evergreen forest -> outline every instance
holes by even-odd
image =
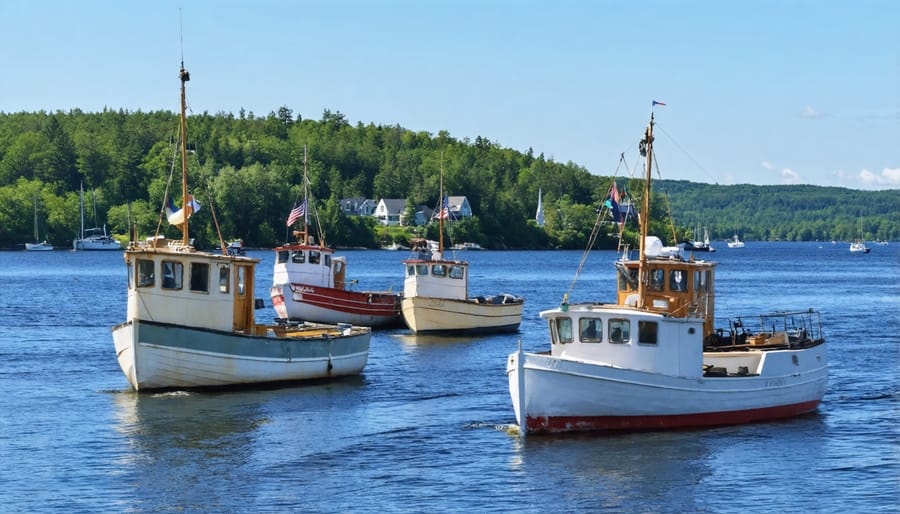
[[[448,132],[415,132],[395,125],[351,124],[343,113],[325,110],[319,120],[305,119],[285,106],[262,117],[249,112],[190,115],[187,124],[191,192],[203,207],[191,220],[191,235],[200,247],[214,247],[219,239],[214,217],[225,239],[241,238],[249,247],[271,247],[291,239],[285,221],[292,207],[302,200],[304,153],[307,148],[309,184],[321,228],[314,231],[330,245],[375,248],[390,240],[415,234],[437,238],[434,226],[387,231],[371,217],[344,216],[339,207],[339,198],[406,198],[408,208],[437,205],[442,174],[445,194],[467,197],[475,216],[452,224],[450,234],[456,242],[471,241],[493,249],[557,248],[584,249],[596,220],[609,191],[615,169],[590,171],[574,162],[558,163],[530,149],[525,153],[500,146],[485,137],[455,139]],[[178,113],[111,110],[91,112],[73,111],[0,113],[0,248],[14,249],[33,239],[36,210],[39,236],[62,248],[70,247],[81,226],[79,191],[84,188],[85,226],[105,227],[122,240],[132,224],[140,238],[160,232],[170,238],[180,238],[179,230],[160,221],[160,208],[168,191],[180,203],[179,125]],[[668,243],[701,236],[691,231],[704,226],[715,241],[738,235],[745,240],[900,240],[900,190],[870,191],[800,185],[788,186],[718,185],[662,180],[655,181],[650,230]],[[619,175],[617,185],[639,206],[643,181]],[[595,245],[615,249],[615,225],[610,218]],[[544,227],[534,222],[539,191],[543,194]],[[636,239],[637,224],[627,222],[624,235],[632,245]]]

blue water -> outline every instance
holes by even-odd
[[[527,297],[520,333],[476,338],[414,337],[404,330],[375,333],[364,375],[336,382],[222,392],[133,393],[116,363],[110,329],[125,316],[125,269],[121,254],[59,251],[50,253],[0,252],[0,512],[257,512],[440,511],[559,512],[897,512],[900,495],[900,438],[898,434],[898,368],[900,351],[900,243],[874,247],[869,255],[850,254],[847,243],[748,243],[745,249],[722,248],[706,257],[718,261],[717,314],[721,317],[772,310],[813,307],[822,310],[831,368],[828,392],[817,413],[785,421],[705,430],[608,435],[592,434],[521,438],[509,427],[515,422],[505,376],[506,357],[520,342],[528,352],[548,347],[539,310],[555,307],[569,287],[582,252],[469,252],[472,294],[510,292]],[[402,289],[402,251],[347,251],[348,275],[367,289]],[[614,296],[613,252],[593,252],[571,293],[571,301],[612,301]],[[256,313],[261,321],[273,317],[266,293],[273,263],[271,251],[250,251],[261,260],[256,288],[268,307]]]

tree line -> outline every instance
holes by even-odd
[[[612,176],[596,175],[574,162],[560,163],[529,150],[520,153],[483,137],[456,139],[446,132],[411,131],[397,125],[351,124],[343,113],[325,110],[319,120],[305,119],[285,106],[262,117],[249,112],[191,115],[187,122],[191,192],[203,207],[192,219],[191,234],[201,246],[214,246],[218,239],[212,211],[225,238],[242,238],[248,246],[270,247],[290,239],[285,217],[303,197],[304,148],[308,150],[309,185],[325,239],[331,245],[378,247],[379,239],[374,218],[344,216],[337,200],[350,197],[407,199],[409,205],[437,205],[442,171],[445,194],[467,196],[475,216],[452,227],[456,240],[477,242],[489,248],[584,248],[609,189]],[[158,220],[165,195],[179,196],[178,113],[111,110],[93,112],[73,111],[0,113],[0,247],[13,248],[33,238],[33,209],[37,207],[40,238],[67,247],[80,228],[79,190],[85,188],[86,225],[106,226],[121,237],[133,226],[142,238],[159,230],[168,237],[180,237],[177,230]],[[655,182],[651,230],[669,243],[690,237],[692,228],[705,225],[714,239],[728,238],[735,233],[748,240],[847,240],[859,237],[861,224],[865,239],[900,240],[900,195],[895,191],[863,191],[812,186],[726,186],[664,180]],[[638,203],[642,189],[641,180],[619,177],[617,182]],[[611,222],[596,245],[615,248],[615,227]],[[534,222],[539,190],[542,194],[546,224],[541,228]],[[636,241],[637,228],[631,223],[625,225],[626,238]]]

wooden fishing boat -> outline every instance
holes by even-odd
[[[469,265],[467,261],[443,258],[443,221],[449,217],[448,199],[443,194],[443,171],[441,177],[441,198],[444,205],[438,214],[439,236],[437,252],[433,250],[428,240],[420,239],[410,241],[413,245],[411,258],[404,260],[405,274],[403,297],[401,304],[403,318],[409,328],[417,334],[437,333],[454,334],[513,332],[517,330],[520,324],[524,300],[519,296],[503,293],[487,296],[469,297]]]
[[[569,304],[565,296],[560,307],[540,312],[549,325],[550,351],[531,353],[520,350],[509,355],[507,362],[508,387],[521,434],[594,430],[642,430],[708,426],[752,422],[798,415],[815,410],[825,393],[828,375],[827,354],[818,314],[814,309],[734,318],[727,329],[715,329],[715,263],[663,252],[661,240],[649,235],[647,223],[642,223],[639,259],[626,256],[616,262],[618,288],[616,304]],[[652,113],[641,148],[647,162],[642,212],[650,212],[651,172],[654,121]]]
[[[368,327],[298,323],[264,325],[255,323],[253,291],[257,259],[228,254],[225,242],[221,242],[222,254],[199,251],[193,247],[188,236],[189,220],[197,208],[188,193],[185,127],[185,84],[191,77],[181,64],[181,104],[182,208],[168,214],[168,221],[181,229],[183,239],[170,241],[158,234],[140,242],[134,236],[124,252],[128,281],[127,320],[111,329],[119,365],[133,388],[137,390],[221,386],[327,378],[358,374],[367,363],[371,331]]]

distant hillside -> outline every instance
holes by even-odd
[[[764,186],[743,184],[737,185],[715,185],[681,181],[662,180],[654,182],[654,191],[668,194],[676,225],[690,227],[697,225],[708,228],[711,238],[726,239],[735,234],[746,240],[851,240],[859,237],[861,219],[865,239],[900,240],[900,190],[862,191],[842,188],[801,185]]]

